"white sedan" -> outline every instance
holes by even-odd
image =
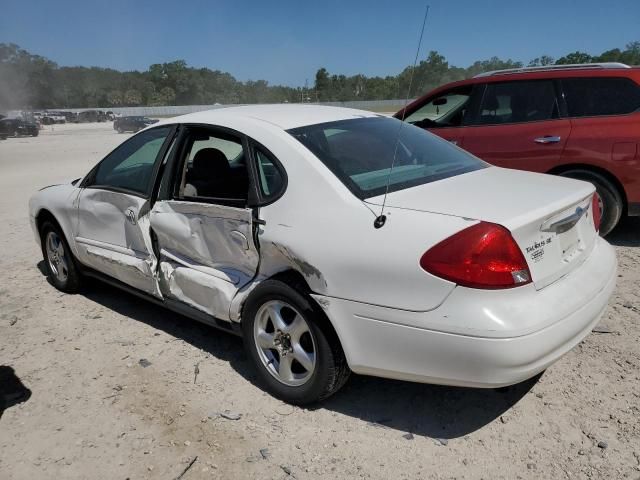
[[[196,113],[160,122],[128,139],[79,180],[43,188],[30,201],[31,224],[43,252],[51,283],[64,292],[78,291],[84,276],[94,276],[197,320],[243,335],[248,355],[268,391],[290,403],[305,404],[327,398],[344,384],[351,372],[421,382],[480,387],[497,387],[514,384],[540,373],[581,341],[596,325],[616,284],[616,259],[612,247],[597,234],[600,213],[593,186],[583,181],[493,167],[426,131],[371,112],[310,105],[236,107]]]

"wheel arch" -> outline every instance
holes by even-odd
[[[46,221],[51,221],[57,226],[65,233],[60,223],[52,212],[46,208],[42,207],[37,213],[35,217],[36,219],[36,226],[39,233],[41,233],[42,227]]]
[[[546,173],[554,175],[559,175],[574,170],[580,170],[600,175],[614,187],[622,200],[623,217],[627,214],[628,200],[624,187],[618,178],[608,170],[600,167],[589,164],[577,163],[573,163],[569,164],[565,164],[553,168]]]
[[[64,221],[60,221],[50,209],[46,207],[41,207],[35,215],[35,225],[41,242],[42,232],[42,226],[48,221],[54,224],[63,234],[72,254],[77,258],[77,247],[71,229],[71,225],[66,225]]]
[[[302,273],[292,267],[287,269],[277,272],[254,283],[242,294],[237,295],[233,302],[234,303],[238,302],[235,307],[237,313],[236,320],[238,323],[242,323],[242,314],[248,298],[251,296],[255,288],[263,282],[267,280],[276,280],[307,296],[322,313],[321,317],[325,326],[339,343],[341,349],[343,349],[343,344],[336,328],[323,307],[314,297],[314,293],[309,284]],[[234,318],[233,314],[230,318]]]

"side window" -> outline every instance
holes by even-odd
[[[258,169],[260,190],[264,198],[268,198],[278,194],[282,188],[284,183],[284,179],[280,170],[269,156],[260,149],[255,150]]]
[[[225,133],[218,133],[203,129],[192,129],[187,139],[182,173],[177,195],[178,199],[230,202],[234,204],[240,203],[245,204],[247,199],[249,182],[247,171],[244,151],[241,139]]]
[[[570,117],[613,115],[628,114],[640,109],[640,86],[626,78],[575,78],[561,80],[568,111]]]
[[[559,110],[553,82],[545,80],[541,81],[524,81],[497,83],[487,83],[480,107],[478,117],[475,123],[481,125],[487,125],[528,122],[555,119],[559,117]]]
[[[102,161],[96,169],[91,185],[119,188],[144,194],[148,194],[150,190],[156,158],[172,127],[168,126],[149,130],[136,135],[124,143]]]
[[[472,91],[472,86],[468,86],[452,90],[437,96],[429,100],[422,106],[405,118],[406,121],[422,128],[455,127],[463,125],[467,112],[468,106]]]

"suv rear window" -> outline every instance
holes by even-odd
[[[610,78],[599,77],[597,78],[581,78],[563,79],[562,84],[569,116],[574,117],[612,115],[628,114],[640,109],[640,86],[628,78]]]
[[[287,131],[305,146],[316,156],[357,196],[362,199],[384,194],[388,182],[391,192],[427,183],[484,168],[487,164],[440,138],[422,129],[390,117],[369,117],[318,124],[294,129]],[[390,175],[392,161],[393,167]]]

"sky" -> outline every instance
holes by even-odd
[[[191,66],[227,71],[241,81],[263,79],[272,84],[303,86],[306,80],[312,85],[318,68],[323,67],[333,74],[395,75],[414,61],[423,16],[428,3],[430,8],[421,51],[421,59],[431,50],[437,50],[453,65],[465,67],[478,60],[495,56],[526,62],[544,54],[557,57],[578,49],[594,55],[640,39],[640,0],[542,0],[530,1],[476,0],[460,1],[371,0],[367,1],[303,0],[222,1],[186,0],[114,0],[102,1],[80,0],[0,1],[0,43],[14,42],[32,53],[47,57],[62,66],[96,66],[127,70],[145,70],[151,64],[183,59]]]

